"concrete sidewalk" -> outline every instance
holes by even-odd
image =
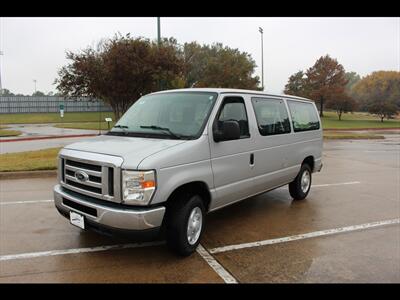
[[[95,137],[91,137],[85,136],[83,137],[63,138],[43,139],[27,141],[4,142],[0,142],[0,154],[10,153],[39,150],[57,147],[63,147],[69,144],[83,140],[92,139]]]
[[[48,123],[50,124],[16,124],[4,125],[10,130],[16,130],[22,132],[21,136],[14,137],[0,138],[0,142],[7,139],[8,140],[13,139],[17,140],[22,139],[37,137],[54,137],[76,135],[98,134],[99,130],[89,130],[75,129],[61,128],[53,127],[58,124],[54,124]],[[106,131],[99,131],[103,133]]]
[[[63,147],[69,144],[85,139],[89,139],[99,134],[99,131],[95,130],[91,130],[71,129],[54,127],[55,124],[16,124],[14,125],[7,125],[8,129],[22,131],[21,135],[17,137],[8,137],[0,138],[0,154],[16,152],[31,151],[57,147]],[[105,133],[107,131],[101,131],[101,133]]]

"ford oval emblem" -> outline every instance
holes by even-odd
[[[78,181],[85,182],[89,179],[89,175],[83,171],[76,171],[75,173],[75,177]]]

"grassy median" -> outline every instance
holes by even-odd
[[[0,137],[7,137],[18,136],[22,133],[20,131],[14,130],[8,130],[7,127],[1,126],[0,127]]]
[[[323,135],[324,139],[350,139],[354,140],[367,139],[384,139],[384,136],[371,133],[365,133],[345,132],[339,132],[331,131],[333,132],[327,131],[329,132],[324,132]]]
[[[21,152],[15,153],[8,153],[0,155],[0,172],[24,171],[45,170],[52,170],[57,168],[57,155],[61,148],[57,147],[58,148],[51,148],[42,150]]]

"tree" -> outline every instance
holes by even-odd
[[[67,58],[72,62],[61,68],[56,79],[57,89],[65,96],[71,97],[84,96],[102,99],[111,106],[117,120],[138,99],[143,95],[158,90],[158,82],[162,82],[164,88],[170,88],[174,86],[172,82],[178,77],[182,76],[183,62],[178,53],[176,41],[172,39],[163,39],[160,45],[143,38],[131,38],[129,34],[125,36],[117,35],[113,39],[104,40],[99,43],[97,49],[88,48],[79,53],[67,52]]]
[[[345,76],[345,71],[342,65],[338,63],[336,59],[332,59],[328,54],[327,56],[320,57],[312,67],[306,71],[307,80],[306,86],[309,91],[309,97],[315,100],[320,106],[320,116],[323,117],[324,102],[327,101],[331,102],[335,99],[345,98],[345,85],[348,83]]]
[[[346,91],[349,92],[350,92],[355,84],[361,79],[360,75],[355,72],[346,72],[345,74],[346,80],[347,78]]]
[[[355,83],[359,81],[361,77],[357,73],[353,72],[345,72],[345,78],[347,82],[344,88],[344,92],[339,88],[339,94],[335,95],[331,95],[331,96],[327,101],[326,106],[335,110],[340,121],[343,113],[352,112],[357,107],[357,103],[352,95],[351,90]]]
[[[366,76],[356,83],[353,89],[353,91],[357,98],[365,104],[369,112],[378,116],[383,123],[384,118],[390,119],[400,110],[400,72],[394,71],[378,71]]]
[[[45,93],[44,93],[40,91],[37,91],[33,93],[32,96],[41,96],[39,97],[43,96],[46,96]]]
[[[344,69],[342,65],[338,63],[336,59],[332,59],[327,55],[318,59],[315,64],[304,73],[302,70],[290,76],[288,82],[285,86],[284,93],[297,96],[310,98],[320,105],[320,116],[323,117],[324,104],[326,103],[327,107],[333,108],[337,113],[340,121],[343,112],[352,111],[356,104],[353,98],[345,91],[350,79],[356,79],[354,72],[348,74],[347,77]]]
[[[334,98],[330,98],[327,102],[327,107],[331,108],[335,110],[338,116],[339,120],[341,120],[342,114],[345,113],[354,111],[354,110],[357,106],[355,100],[351,97],[345,93],[342,93]]]
[[[298,72],[290,76],[288,82],[285,86],[284,93],[288,95],[291,95],[303,97],[307,97],[308,92],[307,87],[307,78],[303,71],[298,71]]]
[[[9,91],[11,90],[6,89],[2,89],[0,92],[1,92],[0,95],[3,96],[16,96],[11,92]]]
[[[188,87],[219,87],[253,89],[257,89],[259,82],[258,76],[253,77],[255,63],[249,54],[217,44],[210,46],[206,45],[202,46],[195,42],[187,43],[181,48],[173,37],[169,39],[164,38],[158,46],[157,42],[142,38],[131,38],[129,34],[125,36],[117,35],[112,39],[102,40],[96,49],[88,48],[79,53],[67,52],[67,57],[71,62],[59,70],[58,77],[55,81],[58,90],[65,96],[69,97],[86,96],[101,99],[111,106],[117,119],[142,95],[162,89],[170,89]]]
[[[353,91],[354,86],[358,83],[361,79],[360,75],[355,72],[346,72],[345,76],[348,82],[345,87],[345,91],[348,97],[350,97],[353,101],[354,102],[353,106],[354,110],[355,108],[359,109],[363,111],[367,111],[366,107],[362,105],[358,99],[357,98]]]
[[[185,65],[184,72],[185,82],[184,87],[217,87],[222,88],[257,89],[260,82],[258,76],[253,76],[256,66],[255,62],[249,54],[245,52],[241,52],[237,49],[230,48],[220,43],[202,46],[195,42],[184,44],[183,50],[183,54]]]

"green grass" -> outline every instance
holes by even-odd
[[[16,130],[12,130],[0,129],[0,137],[8,137],[17,136],[21,135],[21,132]]]
[[[0,124],[13,124],[22,123],[26,124],[31,123],[59,123],[82,122],[98,122],[100,118],[102,122],[106,117],[110,117],[114,119],[114,114],[111,112],[65,112],[63,118],[61,118],[59,113],[42,113],[20,114],[0,114]]]
[[[99,130],[99,123],[97,122],[89,122],[85,123],[63,123],[55,125],[55,127],[61,128],[80,129],[95,130]],[[108,127],[107,122],[103,122],[100,124],[101,130],[108,130]],[[116,122],[111,122],[110,125],[110,129],[112,128],[115,123]]]
[[[336,132],[334,131],[330,132],[328,131],[323,134],[324,139],[353,139],[357,140],[364,139],[384,139],[384,135],[379,135],[368,133],[364,133],[344,132]]]
[[[342,120],[339,122],[338,117],[335,112],[324,112],[324,116],[322,120],[323,129],[349,129],[372,128],[400,128],[400,119],[388,120],[385,119],[383,123],[377,117],[367,113],[363,113],[359,112],[351,114],[352,113],[347,113],[342,115]]]
[[[0,172],[23,171],[46,170],[53,170],[57,168],[57,155],[61,148],[49,148],[49,149],[34,151],[30,151],[15,153],[8,153],[0,155]]]

